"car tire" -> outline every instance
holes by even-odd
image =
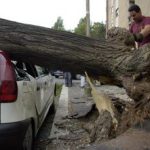
[[[23,150],[32,150],[33,146],[33,133],[32,124],[30,123],[25,134],[25,137],[23,141]]]

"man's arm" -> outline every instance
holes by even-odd
[[[132,36],[129,38],[125,39],[125,44],[128,45],[132,45],[130,44],[134,42],[132,41],[138,42],[142,42],[144,38],[148,36],[149,34],[150,36],[150,20],[146,26],[145,24],[145,27],[138,33],[133,33],[132,29],[133,25],[132,27],[133,23],[129,28],[130,33],[134,36]]]
[[[133,34],[134,38],[136,42],[142,42],[144,38],[148,36],[149,34],[150,36],[150,25],[146,25],[140,32],[141,33],[137,33]]]
[[[142,29],[140,33],[143,35],[143,38],[147,37],[150,33],[150,25],[146,25],[144,28],[145,29]]]

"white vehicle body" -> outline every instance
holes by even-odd
[[[32,143],[33,139],[37,133],[47,114],[49,109],[53,102],[55,86],[55,82],[52,76],[48,72],[44,71],[42,67],[32,65],[20,62],[18,67],[16,61],[10,68],[15,72],[17,89],[17,95],[15,100],[9,102],[9,95],[8,97],[8,101],[5,102],[5,99],[1,93],[7,94],[5,90],[7,91],[7,87],[3,90],[3,81],[7,80],[7,75],[9,79],[9,75],[6,73],[7,71],[6,67],[3,67],[3,57],[8,61],[9,57],[2,51],[0,51],[0,68],[4,69],[5,71],[0,70],[1,74],[3,71],[6,75],[2,74],[0,77],[0,149],[4,147],[9,145],[8,149],[9,148],[21,149],[30,150],[32,149]]]

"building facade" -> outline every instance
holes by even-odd
[[[113,27],[120,27],[127,28],[128,30],[130,21],[129,16],[128,9],[130,5],[135,4],[139,5],[142,11],[142,14],[146,16],[150,16],[150,10],[149,12],[150,4],[150,0],[106,0],[106,14],[107,14],[106,18],[107,30]]]

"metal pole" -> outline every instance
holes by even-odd
[[[90,37],[90,0],[86,0],[86,36]]]
[[[109,8],[109,4],[108,0],[106,0],[106,38],[107,40],[107,35],[109,23],[108,21],[109,11],[108,6]]]

